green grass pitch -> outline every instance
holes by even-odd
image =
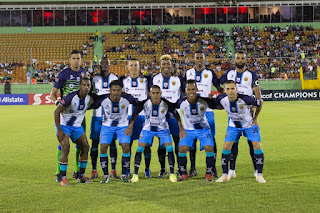
[[[0,182],[0,212],[320,212],[320,108],[320,101],[294,101],[290,102],[265,102],[259,119],[262,137],[262,145],[265,155],[264,177],[268,183],[259,185],[253,177],[253,169],[248,150],[248,146],[244,137],[240,141],[237,165],[237,177],[226,183],[208,183],[204,181],[205,165],[205,153],[197,151],[197,168],[200,175],[185,182],[171,183],[168,178],[160,179],[155,178],[147,179],[143,177],[144,160],[142,160],[139,183],[121,183],[117,180],[113,180],[110,184],[103,185],[99,183],[101,177],[92,184],[78,184],[71,178],[74,165],[74,145],[71,144],[71,152],[69,156],[69,165],[67,173],[71,187],[61,187],[55,181],[57,140],[55,134],[53,118],[54,106],[0,106],[0,113],[0,138],[1,149],[0,173],[2,178]],[[222,172],[220,161],[223,142],[227,124],[227,116],[225,111],[215,111],[218,152],[217,166],[220,176]],[[152,177],[156,177],[159,171],[159,165],[156,152],[157,142],[155,142],[151,164]],[[121,149],[118,148],[118,158],[117,171],[121,172]],[[91,112],[87,112],[87,127],[90,127],[90,118]],[[87,173],[88,177],[91,170],[91,164],[89,159]],[[132,155],[134,156],[137,142],[135,142]],[[98,165],[100,175],[103,173]]]

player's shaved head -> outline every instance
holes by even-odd
[[[119,87],[123,88],[123,84],[122,81],[118,80],[115,80],[110,83],[110,88],[112,88],[112,86],[121,86]]]
[[[194,79],[190,79],[186,81],[186,85],[191,84],[195,85],[196,89],[197,87],[197,85],[195,80]]]

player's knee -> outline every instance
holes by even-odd
[[[88,143],[86,142],[87,143],[83,143],[81,147],[81,151],[87,153],[89,152],[89,148],[90,148]]]
[[[262,149],[261,148],[261,143],[259,142],[252,142],[252,143],[254,150]]]
[[[122,145],[122,149],[123,153],[129,153],[130,151],[130,144],[122,144],[121,147]]]
[[[106,154],[108,150],[108,145],[106,144],[101,144],[100,146],[100,150],[101,154]]]
[[[227,150],[231,150],[232,146],[234,143],[235,142],[225,142],[223,148],[223,149]]]
[[[213,152],[214,149],[213,146],[205,146],[203,147],[206,153],[208,153],[211,152],[209,153]]]
[[[61,151],[64,153],[69,153],[70,149],[70,144],[66,142],[62,142],[64,143],[61,143]]]

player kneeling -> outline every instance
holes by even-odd
[[[261,138],[260,131],[257,119],[262,107],[262,103],[263,103],[261,99],[256,99],[250,96],[245,95],[237,94],[237,88],[236,83],[232,80],[228,80],[225,84],[225,93],[218,96],[216,100],[218,104],[220,104],[227,111],[229,119],[229,123],[226,134],[224,147],[223,147],[221,163],[222,164],[223,174],[216,182],[223,182],[231,180],[228,174],[228,164],[230,160],[231,150],[234,142],[243,134],[248,140],[252,141],[254,150],[254,156],[256,161],[258,173],[256,178],[257,182],[262,183],[266,182],[263,177],[262,173],[264,161],[264,156],[263,152],[261,148]],[[250,106],[257,106],[253,119],[250,112]]]
[[[88,109],[93,102],[93,98],[88,94],[90,90],[91,86],[90,79],[84,76],[80,81],[80,90],[69,93],[65,98],[61,100],[54,113],[55,122],[56,128],[56,134],[59,142],[61,146],[60,167],[61,174],[62,178],[60,185],[65,186],[69,186],[68,181],[67,183],[66,173],[68,165],[68,157],[70,146],[69,142],[69,138],[71,138],[72,142],[77,144],[80,149],[79,161],[80,173],[78,179],[77,178],[78,183],[93,183],[85,177],[85,172],[87,164],[89,145],[83,128],[81,124],[84,118],[86,110]]]
[[[173,151],[172,141],[169,128],[168,123],[166,119],[166,115],[170,112],[172,112],[178,123],[181,135],[184,132],[179,115],[176,111],[174,105],[164,99],[161,98],[161,91],[159,86],[153,85],[151,88],[149,93],[151,98],[141,102],[135,110],[132,116],[130,124],[125,131],[127,135],[131,135],[133,127],[134,121],[138,114],[143,110],[145,114],[145,121],[139,142],[139,143],[135,157],[135,167],[133,176],[131,182],[139,182],[138,171],[140,166],[142,153],[147,145],[152,146],[154,136],[159,137],[160,146],[165,146],[168,153],[168,159],[170,170],[170,176],[169,178],[171,182],[177,182],[177,177],[174,171],[174,167],[175,161]]]

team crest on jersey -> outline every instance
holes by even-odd
[[[245,76],[244,81],[247,81],[248,79],[248,77],[246,77]]]
[[[144,80],[142,79],[138,80],[141,82],[139,83],[143,83]]]
[[[204,78],[207,78],[208,76],[208,74],[204,74]]]
[[[161,109],[161,113],[164,114],[165,113],[165,109]]]
[[[237,77],[236,80],[238,82],[242,81],[241,80],[241,78]]]
[[[108,87],[108,82],[103,82],[103,87]]]
[[[239,108],[242,109],[243,109],[243,105],[239,105]]]
[[[78,83],[80,81],[80,77],[77,77],[76,81],[77,79]],[[84,77],[84,74],[82,72],[82,77]]]
[[[202,112],[204,110],[204,106],[201,106],[200,109]]]
[[[153,110],[153,114],[155,117],[158,113],[157,110]]]
[[[172,81],[172,82],[173,87],[176,83],[176,81]]]
[[[84,108],[84,105],[80,105],[79,108],[81,110],[85,109]]]
[[[196,81],[200,81],[200,76],[196,76]]]
[[[135,82],[134,80],[132,83],[133,86],[136,86],[137,84],[136,80]]]
[[[121,108],[124,109],[125,107],[124,103],[122,106],[121,104]]]
[[[114,112],[118,112],[118,108],[116,107],[114,107],[113,110]]]
[[[197,110],[196,109],[192,109],[192,114],[196,114],[197,112]]]
[[[168,83],[166,81],[164,84],[164,88],[167,88],[168,87]]]
[[[236,112],[236,108],[234,107],[231,108],[232,112]]]

